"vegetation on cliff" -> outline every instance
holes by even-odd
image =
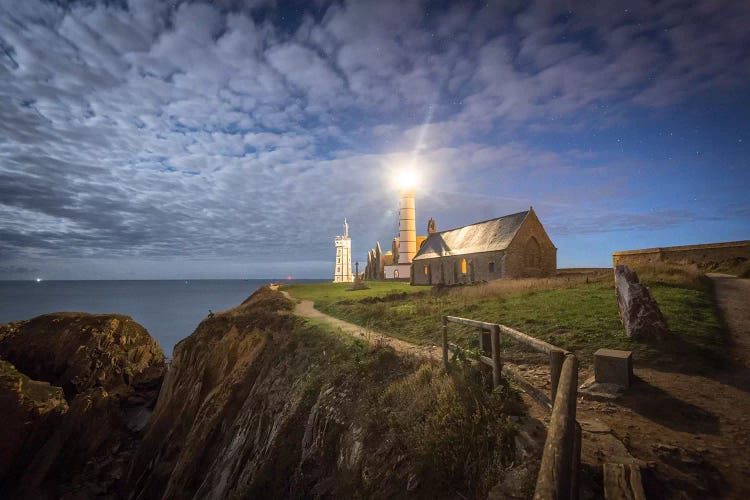
[[[458,366],[449,373],[416,359],[396,355],[390,348],[368,344],[290,315],[291,303],[275,290],[261,289],[239,307],[205,319],[191,336],[178,344],[151,422],[134,461],[128,487],[135,498],[271,498],[430,497],[481,496],[502,479],[504,470],[514,458],[514,427],[509,416],[519,412],[519,396],[507,385],[493,393],[483,373],[473,368]]]

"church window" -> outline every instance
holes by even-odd
[[[428,266],[424,266],[423,271],[425,276],[429,275],[428,274]]]
[[[394,278],[399,278],[399,272],[398,270],[394,270]]]
[[[489,274],[490,273],[494,273],[495,271],[495,263],[493,262],[489,262],[488,267]]]
[[[461,272],[462,274],[466,274],[467,272],[467,264],[466,259],[462,259],[461,262]]]

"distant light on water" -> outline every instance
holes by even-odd
[[[40,278],[36,278],[36,282],[40,282],[43,280]]]

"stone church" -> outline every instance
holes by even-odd
[[[547,276],[556,273],[556,249],[532,208],[529,210],[449,230],[431,233],[412,260],[411,281],[412,285],[460,284],[504,278],[513,278]]]

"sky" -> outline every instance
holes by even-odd
[[[0,279],[331,278],[333,273],[334,239],[348,218],[354,259],[363,269],[367,251],[378,241],[387,248],[398,230],[398,172],[414,167],[421,173],[416,202],[418,233],[424,233],[430,216],[442,230],[534,208],[558,250],[558,267],[609,266],[613,250],[750,239],[750,2],[693,0],[441,2],[342,1],[286,2],[267,1],[159,2],[150,0],[55,2],[0,0]]]

